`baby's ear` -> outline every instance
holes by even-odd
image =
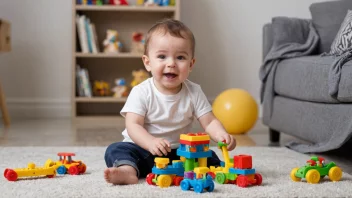
[[[143,55],[142,58],[144,65],[147,71],[150,72],[151,70],[149,57],[145,55]]]
[[[190,71],[194,70],[193,69],[193,67],[195,63],[195,58],[193,58],[190,63]]]

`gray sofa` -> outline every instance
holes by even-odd
[[[273,142],[278,142],[280,138],[280,132],[285,133],[296,137],[311,143],[290,142],[286,146],[297,151],[304,153],[316,153],[328,151],[336,149],[342,146],[350,139],[352,132],[352,61],[345,63],[340,71],[341,77],[338,86],[338,93],[335,95],[329,95],[329,76],[333,62],[339,57],[321,55],[325,52],[329,52],[332,43],[346,14],[348,9],[352,10],[352,0],[342,0],[340,1],[332,1],[313,3],[309,8],[312,18],[306,20],[310,20],[319,37],[317,45],[311,53],[307,55],[283,59],[279,61],[276,68],[271,70],[269,74],[272,80],[271,85],[269,79],[262,83],[263,90],[262,106],[263,104],[263,116],[262,121],[264,125],[268,126],[270,133],[270,140]],[[263,58],[265,58],[272,47],[275,38],[273,34],[272,24],[268,23],[263,28]],[[308,34],[306,31],[301,34]]]

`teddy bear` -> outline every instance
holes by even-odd
[[[106,33],[106,38],[103,42],[104,48],[104,52],[107,53],[116,53],[120,51],[121,51],[122,46],[121,42],[118,41],[118,32],[115,30],[108,29]]]
[[[134,70],[132,73],[133,79],[130,85],[132,86],[130,87],[133,87],[139,84],[150,77],[148,72],[143,69],[137,69],[139,70]]]

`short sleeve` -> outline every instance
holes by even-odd
[[[130,112],[138,114],[142,116],[145,116],[147,112],[147,95],[145,91],[140,88],[140,87],[137,86],[133,88],[130,93],[125,104],[120,113],[123,117],[125,117],[127,112]]]
[[[195,96],[195,108],[194,106],[195,111],[195,115],[197,119],[199,118],[205,114],[212,111],[212,108],[207,98],[202,90],[200,86],[196,86],[198,87],[195,89],[196,92],[192,94]]]

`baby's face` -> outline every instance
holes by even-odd
[[[190,41],[186,39],[171,36],[168,32],[167,34],[154,33],[149,43],[149,48],[147,56],[143,56],[143,60],[147,70],[151,72],[155,80],[155,84],[159,91],[165,94],[177,94],[181,87],[181,83],[187,79],[195,61],[192,54],[191,45]]]

